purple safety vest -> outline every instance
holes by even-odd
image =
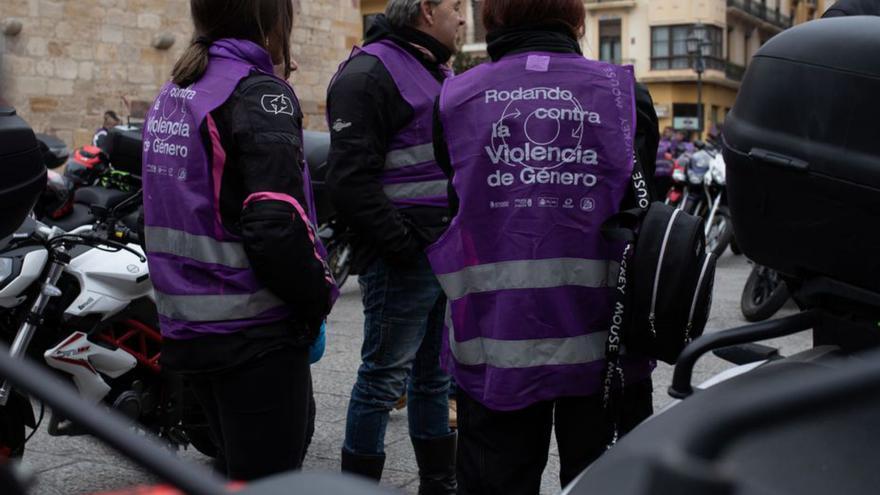
[[[272,63],[268,53],[256,44],[245,40],[224,39],[216,42],[209,49],[210,61],[206,72],[200,80],[184,89],[168,81],[162,89],[147,115],[144,131],[143,176],[146,248],[151,278],[154,285],[162,335],[170,338],[185,339],[207,334],[224,334],[284,320],[292,316],[292,309],[259,282],[251,268],[240,237],[228,231],[222,224],[219,209],[219,198],[226,154],[220,143],[218,131],[210,113],[226,101],[242,79],[255,72],[273,75]],[[290,202],[309,227],[315,244],[315,256],[324,261],[326,253],[314,234],[315,214],[307,166],[291,163],[302,168],[308,213],[293,198],[270,192],[253,194],[247,202],[271,199]],[[294,100],[285,95],[264,95],[264,109],[293,116],[298,103],[291,87]],[[212,139],[204,143],[199,130],[204,122]],[[206,151],[208,146],[212,147],[212,161]]]
[[[600,225],[618,210],[631,181],[635,123],[634,76],[631,68],[590,61],[579,55],[530,52],[484,64],[445,82],[441,93],[440,114],[454,172],[453,184],[461,205],[447,232],[428,250],[429,259],[449,300],[443,339],[442,365],[468,394],[493,410],[518,410],[536,402],[567,396],[588,396],[599,392],[622,244],[606,241],[600,234]],[[622,362],[628,383],[651,375],[650,361],[623,356]]]
[[[340,65],[337,75],[341,72],[351,59],[363,53],[377,57],[388,71],[405,101],[412,107],[414,115],[411,121],[392,138],[385,159],[385,166],[381,178],[384,192],[395,206],[399,208],[418,206],[448,207],[447,188],[448,180],[436,162],[433,151],[433,113],[434,103],[441,89],[441,83],[411,54],[390,40],[383,40],[362,47],[355,47],[348,59]],[[450,70],[442,68],[447,77],[452,74]]]

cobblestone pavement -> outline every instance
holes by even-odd
[[[317,406],[316,432],[304,468],[309,471],[338,471],[347,404],[358,365],[363,321],[359,290],[356,280],[350,279],[331,317],[326,356],[313,369]],[[23,467],[31,472],[36,480],[33,492],[38,495],[78,495],[155,482],[153,477],[90,437],[50,438],[42,428],[28,445]],[[745,258],[733,256],[728,252],[719,262],[712,316],[707,332],[744,324],[739,309],[740,294],[750,268]],[[386,439],[387,462],[382,483],[408,493],[416,493],[418,485],[416,463],[407,432],[406,410],[392,412]],[[661,407],[671,399],[665,394],[671,378],[671,367],[661,364],[654,376],[655,389],[654,396],[655,408]],[[542,493],[558,493],[558,457],[554,444],[543,480]],[[700,360],[693,379],[698,383],[730,365],[710,356]],[[807,348],[810,342],[808,334],[771,342],[782,347],[784,354]],[[180,453],[180,458],[189,462],[207,464],[207,458],[190,449]],[[794,311],[791,302],[782,315]]]

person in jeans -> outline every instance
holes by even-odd
[[[287,79],[296,66],[290,56],[290,38],[294,14],[291,0],[190,0],[196,36],[174,67],[171,81],[164,85],[146,117],[143,162],[144,208],[144,238],[163,339],[162,369],[187,376],[225,460],[224,471],[233,480],[251,480],[300,467],[314,421],[309,354],[337,292],[314,227],[314,211],[302,145],[302,114],[295,94]]]
[[[439,367],[440,336],[445,306],[443,294],[423,251],[449,224],[446,179],[433,157],[431,127],[433,103],[444,80],[452,74],[447,65],[455,47],[456,34],[463,22],[460,0],[391,0],[368,32],[363,47],[357,47],[335,75],[328,92],[328,117],[331,134],[327,181],[335,207],[356,235],[354,269],[358,272],[365,317],[362,363],[350,398],[341,462],[342,470],[380,480],[385,462],[384,439],[390,412],[400,397],[406,392],[409,430],[419,467],[421,493],[453,493],[455,489],[454,469],[455,435],[449,430],[447,393],[450,378]]]
[[[615,345],[609,337],[623,244],[603,238],[602,223],[622,209],[635,207],[634,155],[639,156],[645,180],[653,176],[659,133],[650,94],[636,84],[632,68],[590,60],[582,55],[579,40],[584,28],[585,10],[583,0],[485,0],[482,13],[491,60],[445,82],[437,101],[434,127],[436,160],[451,178],[450,202],[455,216],[448,230],[426,253],[449,300],[441,360],[458,385],[458,480],[460,494],[537,495],[554,428],[559,449],[561,485],[565,486],[602,453],[618,433],[624,434],[652,413],[652,362],[646,357],[624,353],[620,360],[622,379],[615,375],[609,393],[617,406],[604,408],[605,347]]]

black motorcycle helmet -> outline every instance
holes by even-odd
[[[69,214],[73,210],[75,184],[68,178],[56,172],[49,170],[45,189],[39,199],[34,211],[38,218],[46,218],[57,220]]]

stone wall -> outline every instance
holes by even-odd
[[[15,19],[22,23],[22,31],[14,36],[4,36],[0,41],[6,85],[3,95],[36,130],[55,134],[70,145],[77,146],[88,143],[95,128],[100,127],[104,110],[113,109],[122,116],[142,117],[147,106],[169,75],[172,66],[190,39],[192,31],[188,0],[0,0],[0,21]],[[359,0],[301,0],[292,38],[293,53],[301,68],[292,79],[306,114],[306,127],[317,129],[324,128],[323,113],[326,87],[339,62],[347,56],[352,45],[359,41],[361,30]],[[163,34],[174,35],[175,41],[170,49],[162,50],[152,47],[154,38]]]

